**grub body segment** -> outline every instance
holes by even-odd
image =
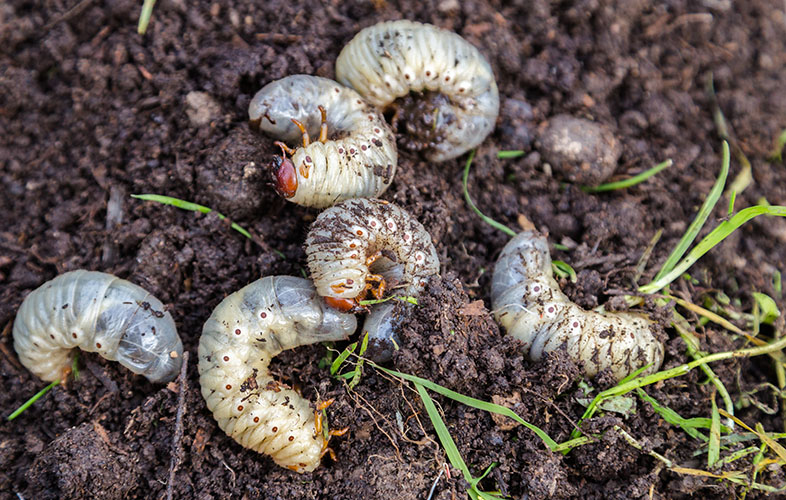
[[[397,99],[414,92],[432,92],[444,95],[447,100],[433,106],[434,126],[441,140],[426,148],[425,153],[430,160],[441,161],[452,159],[479,145],[493,130],[499,111],[499,95],[494,75],[489,63],[476,47],[457,34],[432,25],[403,20],[378,23],[361,31],[342,49],[336,64],[336,77],[339,82],[354,89],[370,103],[381,108],[387,107]]]
[[[293,75],[269,83],[256,94],[249,105],[249,120],[269,135],[285,142],[294,149],[285,189],[279,185],[278,190],[290,201],[305,206],[324,208],[349,198],[381,195],[389,186],[395,174],[398,156],[393,133],[380,112],[372,107],[353,90],[328,79],[309,75]],[[322,123],[320,106],[324,107],[328,137],[324,142],[319,140]],[[309,144],[303,144],[303,134],[293,120],[303,125],[309,136]],[[280,170],[280,156],[276,168]]]
[[[198,349],[201,392],[219,427],[242,446],[270,456],[278,464],[300,473],[313,471],[319,464],[327,441],[317,432],[314,411],[309,402],[294,390],[276,381],[269,373],[270,360],[282,351],[318,342],[344,340],[356,330],[355,316],[336,311],[326,306],[309,280],[288,276],[269,276],[256,281],[227,297],[216,307],[204,326]]]
[[[106,273],[82,270],[65,273],[45,283],[28,295],[20,306],[13,328],[14,346],[23,365],[42,380],[51,381],[60,379],[71,366],[75,348],[90,352],[96,352],[106,359],[118,362],[135,373],[143,375],[153,382],[168,382],[176,377],[182,361],[182,346],[174,321],[161,302],[141,287]]]
[[[537,361],[548,353],[565,346],[568,354],[578,365],[584,374],[590,378],[609,368],[617,381],[640,368],[652,364],[643,374],[654,373],[659,369],[663,359],[664,347],[654,334],[654,324],[642,315],[627,312],[605,313],[584,310],[573,302],[562,292],[553,276],[547,240],[534,231],[525,231],[513,238],[504,248],[497,262],[493,275],[491,297],[495,319],[509,334],[522,341],[530,359]]]
[[[423,226],[407,212],[396,205],[385,201],[372,199],[352,199],[330,208],[321,213],[312,225],[306,240],[306,251],[309,270],[318,293],[322,296],[340,299],[357,299],[365,290],[370,277],[378,275],[397,286],[393,292],[397,295],[417,297],[423,290],[430,278],[439,274],[440,266],[438,257],[430,236]],[[389,359],[398,337],[396,332],[398,321],[394,312],[394,303],[384,303],[372,307],[363,329],[367,332],[377,360]]]

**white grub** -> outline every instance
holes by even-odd
[[[533,231],[524,231],[512,239],[503,249],[493,272],[491,298],[495,320],[511,335],[523,342],[530,359],[538,361],[547,353],[565,346],[568,354],[578,365],[584,374],[591,378],[607,368],[616,380],[620,380],[640,368],[651,364],[643,374],[655,373],[663,361],[664,347],[654,334],[654,324],[641,315],[623,312],[601,314],[593,311],[585,311],[566,297],[554,278],[546,238]]]
[[[42,285],[27,296],[18,311],[13,329],[14,346],[23,365],[42,380],[49,381],[59,380],[70,367],[76,347],[88,352],[96,352],[106,359],[118,362],[135,373],[143,375],[152,382],[166,382],[175,378],[181,368],[183,348],[174,321],[161,302],[141,287],[107,273],[80,270],[65,273]]]
[[[270,456],[279,465],[300,473],[313,471],[319,464],[327,443],[317,428],[318,423],[311,405],[298,392],[277,382],[269,373],[270,360],[284,350],[318,342],[344,340],[356,330],[356,317],[327,308],[309,280],[288,276],[270,276],[256,281],[227,297],[216,307],[204,326],[198,349],[201,392],[219,427],[242,446]]]
[[[361,31],[342,50],[336,62],[336,77],[338,81],[356,90],[371,104],[383,108],[412,92],[436,92],[447,97],[448,102],[437,106],[434,128],[441,133],[442,141],[425,150],[427,158],[434,161],[442,161],[455,158],[480,144],[493,130],[499,110],[499,95],[494,75],[489,63],[476,47],[457,34],[432,25],[403,20],[378,23]]]
[[[306,251],[309,270],[319,295],[333,299],[353,301],[362,297],[369,281],[394,278],[403,284],[394,291],[396,295],[417,297],[425,287],[429,278],[439,274],[440,264],[430,236],[423,226],[407,212],[396,205],[382,200],[366,199],[352,199],[323,211],[313,223],[306,239]],[[381,361],[389,359],[397,339],[396,327],[397,323],[393,301],[374,306],[364,325],[363,331],[368,333],[375,359]],[[377,269],[381,276],[374,275],[368,268],[376,263],[384,263],[386,270]]]
[[[274,157],[272,166],[277,191],[288,200],[301,205],[318,208],[324,208],[349,198],[379,196],[388,188],[395,174],[398,157],[394,136],[380,112],[372,107],[354,91],[329,79],[306,75],[294,75],[269,83],[254,96],[249,106],[250,121],[268,134],[287,143],[289,147],[295,146],[290,160],[285,155]],[[328,138],[320,139],[322,121],[321,106],[325,111]],[[304,145],[304,136],[292,119],[302,124],[308,133],[309,143]]]

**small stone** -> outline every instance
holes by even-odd
[[[540,128],[538,138],[538,148],[545,162],[549,163],[556,175],[576,184],[595,186],[603,182],[614,173],[621,153],[621,145],[607,126],[587,120],[566,115],[559,115],[552,118]]]
[[[443,0],[438,4],[437,8],[441,13],[446,13],[459,10],[460,6],[458,0]]]
[[[193,126],[201,126],[206,125],[221,115],[221,107],[207,92],[193,91],[186,94],[186,102],[187,106],[186,113]]]

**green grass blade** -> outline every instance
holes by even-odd
[[[131,194],[132,198],[140,199],[146,201],[152,201],[177,207],[185,210],[201,212],[201,213],[206,214],[210,213],[214,210],[208,207],[184,200],[163,195],[153,194]],[[224,216],[219,214],[219,218]]]
[[[671,324],[683,339],[687,347],[688,354],[695,360],[701,359],[698,341],[691,330],[690,326],[685,318],[672,307],[672,320]],[[707,364],[701,364],[700,369],[704,372],[715,387],[723,400],[727,410],[730,414],[734,414],[734,404],[725,386],[721,380]],[[733,428],[734,422],[730,420],[726,422]]]
[[[361,347],[359,352],[359,356],[363,356],[366,352],[368,346],[369,338],[369,334],[370,333],[366,332],[362,340]],[[363,362],[362,358],[359,362],[359,363]]]
[[[56,380],[46,386],[24,403],[10,415],[7,417],[7,421],[12,421],[53,388],[60,384],[60,380]],[[80,374],[78,369],[79,351],[75,350],[71,365],[71,373],[73,380],[77,380]]]
[[[392,300],[397,300],[415,305],[419,305],[418,304],[417,298],[410,296],[391,296],[381,299],[371,299],[358,301],[358,304],[362,306],[374,305],[386,302]]]
[[[580,436],[558,444],[552,451],[556,453],[562,453],[564,454],[575,448],[595,441],[595,439],[589,436]]]
[[[464,171],[462,183],[465,199],[470,208],[486,223],[512,237],[516,237],[516,232],[504,225],[483,214],[475,205],[471,199],[468,190],[468,176],[470,167],[475,155],[475,150],[472,150],[467,160]]]
[[[759,319],[761,323],[768,324],[772,324],[780,316],[780,312],[778,309],[777,304],[772,298],[765,294],[760,292],[753,292],[752,294],[760,310],[760,314]]]
[[[720,457],[720,416],[715,399],[715,394],[713,393],[711,400],[712,407],[711,416],[711,424],[708,451],[708,468],[712,468],[715,463],[717,463]]]
[[[665,160],[667,161],[662,162],[647,170],[630,178],[624,180],[598,185],[600,186],[581,186],[581,190],[588,193],[595,193],[623,189],[633,186],[642,182],[655,175],[663,170],[672,166],[674,162],[670,159]]]
[[[7,421],[11,421],[18,417],[22,413],[35,403],[36,401],[42,397],[54,387],[60,384],[60,380],[55,380],[42,389],[37,393],[20,406],[20,407],[7,417]]]
[[[734,207],[736,199],[736,195],[737,191],[732,191],[730,195],[729,206],[728,205],[727,217],[729,217],[733,216],[734,212]]]
[[[481,498],[491,500],[499,499],[500,497],[491,493],[481,491],[477,487],[478,482],[489,472],[494,465],[493,463],[478,479],[473,477],[462,457],[443,419],[425,388],[417,382],[413,382],[420,396],[429,417],[450,462],[453,467],[461,471],[465,480],[469,483],[470,489],[466,492],[473,498]]]
[[[138,35],[144,35],[147,29],[152,13],[156,0],[144,0],[138,23]]]
[[[622,384],[634,379],[637,377],[651,366],[652,366],[652,362],[636,370],[627,376],[623,378],[620,382]]]
[[[680,260],[696,237],[710,215],[716,204],[722,194],[728,174],[730,158],[728,142],[723,141],[722,154],[721,171],[714,185],[695,218],[681,239],[659,271],[655,276],[654,281],[658,280],[673,269],[676,264]]]
[[[558,277],[563,278],[569,278],[572,283],[577,283],[577,275],[574,269],[570,265],[563,261],[559,260],[552,260],[552,268],[554,272]]]
[[[756,446],[752,446],[750,447],[741,449],[728,455],[721,459],[716,463],[716,467],[720,467],[724,465],[727,465],[758,451],[760,449]]]
[[[728,220],[724,221],[694,247],[692,251],[675,267],[668,273],[649,284],[639,288],[640,293],[652,294],[662,289],[680,276],[692,266],[697,260],[741,226],[750,220],[760,215],[777,216],[786,216],[786,206],[764,206],[760,205],[743,209]]]
[[[730,143],[731,149],[737,159],[740,163],[742,167],[740,171],[730,184],[729,189],[726,194],[729,195],[731,192],[742,193],[753,181],[751,164],[733,137],[727,123],[722,111],[715,92],[713,74],[709,73],[705,86],[706,93],[711,102],[713,117],[716,127],[717,132],[721,139]]]
[[[686,419],[670,408],[660,404],[657,400],[645,392],[643,389],[640,388],[636,390],[640,398],[649,403],[652,407],[665,421],[682,429],[689,435],[695,439],[699,439],[706,442],[708,437],[696,429],[696,427],[711,427],[707,419]]]
[[[775,146],[769,157],[770,160],[775,161],[782,162],[782,154],[783,150],[786,145],[786,129],[784,129],[777,138]]]
[[[348,346],[345,350],[341,352],[337,358],[332,362],[330,369],[330,374],[335,375],[338,371],[346,359],[353,353],[357,346],[357,341]]]
[[[368,347],[369,335],[368,333],[365,333],[361,345],[359,352],[359,358],[356,367],[354,371],[354,375],[348,384],[348,388],[351,390],[360,382],[363,371],[363,367],[366,359],[362,357],[365,353]]]
[[[452,466],[461,471],[466,481],[471,483],[473,478],[458,450],[456,445],[435,405],[425,388],[420,384],[415,382],[414,384],[423,402],[425,408],[432,423],[449,460]]]
[[[374,364],[375,368],[389,374],[421,385],[431,390],[465,405],[476,408],[481,410],[506,416],[512,419],[531,430],[542,440],[547,447],[553,450],[559,445],[544,431],[533,425],[525,421],[514,412],[506,407],[473,398],[448,389],[428,380],[413,375],[407,374],[384,368],[378,365]]]
[[[219,219],[225,220],[226,216],[208,207],[191,202],[172,197],[155,194],[131,194],[132,198],[140,199],[146,201],[152,201],[190,211],[194,211],[206,214],[214,212]],[[231,222],[230,227],[235,230],[250,240],[255,241],[254,237],[245,229],[234,222]],[[283,257],[283,254],[276,252],[281,256]]]
[[[700,366],[714,362],[733,358],[758,356],[778,351],[786,347],[786,336],[776,341],[760,347],[711,354],[690,362],[665,370],[624,382],[599,393],[588,406],[579,423],[593,416],[599,405],[603,400],[622,395],[639,388],[664,380],[681,376]],[[571,439],[578,437],[579,430],[574,430],[571,435]]]
[[[520,157],[524,155],[524,150],[504,150],[502,151],[498,151],[497,155],[498,159],[509,159],[516,158]]]

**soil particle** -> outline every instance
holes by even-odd
[[[602,436],[598,442],[587,445],[575,450],[574,459],[582,476],[594,481],[602,481],[607,479],[624,477],[634,472],[639,455],[638,451],[626,443],[619,431],[614,430],[614,426],[623,426],[623,421],[612,414],[607,416],[596,418],[589,424],[592,428],[592,432],[597,433]]]
[[[206,125],[221,115],[221,107],[208,93],[204,92],[193,91],[186,94],[186,104],[187,106],[186,113],[192,125],[199,127]]]
[[[534,112],[532,106],[524,100],[509,98],[502,101],[500,108],[500,116],[497,126],[497,133],[499,134],[506,149],[521,150],[528,150],[533,140],[535,123],[534,122]]]
[[[139,458],[132,453],[113,435],[109,433],[97,423],[85,423],[68,431],[47,445],[37,456],[27,474],[29,485],[25,495],[31,498],[42,498],[51,499],[66,498],[73,499],[93,497],[112,499],[124,498],[128,492],[135,488],[139,480],[140,473],[136,463]]]
[[[556,455],[549,452],[542,452],[537,454],[532,454],[524,463],[521,472],[523,486],[531,498],[553,498],[557,499],[568,498],[576,494],[576,490],[568,481],[567,475]]]
[[[171,286],[183,283],[183,272],[182,267],[193,259],[193,251],[187,245],[181,252],[177,244],[185,239],[183,230],[175,231],[169,234],[158,230],[152,232],[140,243],[137,259],[137,271],[131,274],[129,280],[141,286],[165,303],[169,302],[180,293],[180,288]]]
[[[393,111],[392,124],[397,131],[398,143],[399,147],[414,152],[426,152],[437,144],[443,141],[444,128],[451,125],[457,118],[451,111],[450,101],[444,94],[432,92],[413,92],[395,101],[391,106]]]
[[[488,373],[487,367],[500,368],[500,356],[492,351],[492,356],[480,356],[478,349],[481,343],[490,338],[500,338],[499,329],[486,309],[470,315],[462,314],[462,306],[469,302],[460,282],[451,274],[441,280],[432,280],[425,295],[420,297],[412,315],[412,320],[402,333],[403,348],[395,355],[397,367],[402,371],[414,373],[431,373],[432,379],[454,390],[468,394],[476,393],[482,374]]]
[[[577,272],[576,285],[568,281],[561,284],[561,288],[568,296],[571,300],[584,309],[592,309],[598,306],[598,297],[604,290],[604,285],[600,273],[595,270],[583,269]]]

